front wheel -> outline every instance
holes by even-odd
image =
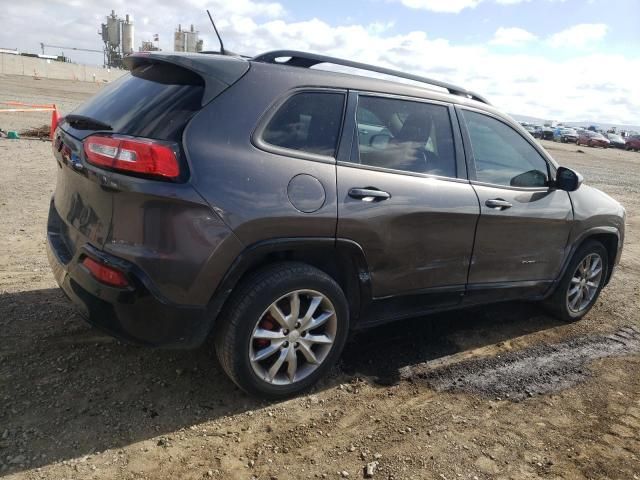
[[[575,321],[583,317],[594,305],[604,285],[608,269],[608,259],[607,250],[600,242],[593,240],[587,242],[578,249],[570,262],[566,271],[552,295],[546,303],[553,314],[560,319],[568,322]]]
[[[224,370],[239,387],[251,394],[273,399],[288,397],[304,391],[326,374],[339,358],[346,341],[349,325],[347,301],[341,288],[329,275],[304,263],[287,262],[273,265],[259,271],[243,281],[230,298],[219,320],[219,326],[215,336],[215,347],[218,358]]]

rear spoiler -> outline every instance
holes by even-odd
[[[171,64],[190,71],[200,76],[204,80],[205,89],[202,101],[203,106],[208,103],[219,94],[238,80],[250,69],[250,62],[239,57],[218,55],[212,56],[197,53],[193,54],[162,53],[154,52],[136,52],[124,58],[123,62],[128,71],[144,65],[158,63]]]

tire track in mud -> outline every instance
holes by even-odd
[[[493,357],[462,361],[451,365],[433,368],[428,363],[402,368],[401,378],[415,382],[425,382],[429,387],[439,391],[466,392],[511,399],[517,401],[527,397],[555,392],[568,388],[582,381],[590,375],[588,364],[593,361],[602,358],[640,353],[640,329],[634,326],[620,328],[613,334],[600,336],[578,337],[554,344],[543,344]]]

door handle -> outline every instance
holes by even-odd
[[[485,205],[488,207],[501,210],[505,210],[512,207],[511,203],[503,199],[499,198],[495,199],[492,199],[486,200]]]
[[[351,188],[348,193],[349,196],[356,199],[360,199],[366,202],[380,201],[385,200],[390,198],[392,196],[387,192],[383,191],[370,187],[368,188]]]

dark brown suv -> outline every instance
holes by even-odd
[[[54,155],[60,169],[48,219],[48,255],[58,283],[91,323],[121,338],[156,346],[193,349],[213,334],[219,360],[230,377],[245,391],[269,397],[285,397],[307,388],[324,375],[340,355],[349,330],[440,310],[514,299],[543,300],[562,320],[577,320],[591,308],[619,260],[624,236],[624,209],[607,195],[583,184],[579,174],[559,166],[522,127],[479,96],[460,87],[404,73],[307,53],[282,51],[247,59],[221,55],[135,54],[126,59],[130,71],[62,120],[55,131]],[[326,62],[415,81],[410,84],[309,68]]]

